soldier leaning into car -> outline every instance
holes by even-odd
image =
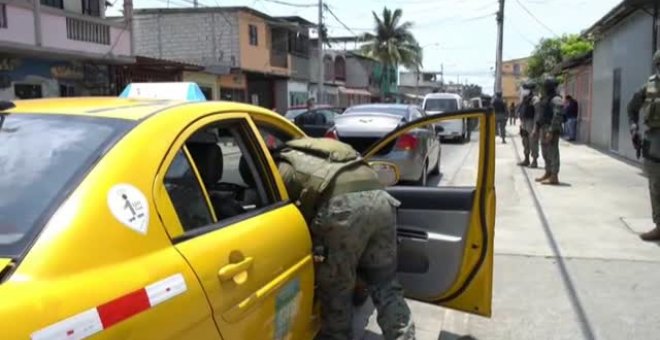
[[[313,240],[316,265],[316,279],[321,306],[321,330],[317,339],[352,339],[353,295],[358,269],[368,285],[369,292],[378,312],[378,322],[385,339],[414,339],[414,326],[409,309],[403,296],[403,290],[396,278],[397,245],[395,220],[397,207],[400,203],[386,192],[378,179],[378,174],[348,145],[332,139],[304,138],[288,142],[285,148],[275,153],[280,172],[291,199],[295,202],[308,221]]]

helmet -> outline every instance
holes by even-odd
[[[535,89],[536,85],[533,81],[528,81],[522,84],[522,88],[525,89],[531,90]]]
[[[556,88],[559,84],[556,78],[552,76],[549,76],[544,79],[544,81],[543,86],[546,88]]]
[[[660,50],[658,50],[654,53],[653,58],[654,65],[655,64],[660,64]]]

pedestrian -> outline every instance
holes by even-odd
[[[533,133],[539,135],[541,139],[542,155],[545,163],[545,174],[535,181],[548,185],[559,185],[558,175],[560,166],[559,139],[562,132],[562,125],[564,113],[562,105],[562,99],[557,93],[558,81],[553,77],[547,77],[544,82],[543,89],[543,93],[538,106],[540,113],[536,113],[538,117],[537,128]]]
[[[655,66],[654,74],[650,76],[645,86],[638,90],[634,95],[628,105],[628,111],[631,135],[633,140],[633,144],[638,151],[638,158],[640,151],[643,156],[643,163],[646,175],[649,182],[649,187],[653,221],[655,228],[640,235],[641,239],[647,241],[656,241],[660,240],[660,93],[657,92],[660,85],[660,49],[653,56],[654,67]],[[643,142],[641,138],[639,123],[640,119],[640,112],[644,129],[643,134]]]
[[[496,120],[497,134],[502,138],[502,143],[506,143],[506,134],[507,112],[507,108],[505,103],[503,100],[501,92],[496,92],[495,97],[492,103],[493,110],[495,114]]]
[[[575,141],[577,136],[577,122],[579,109],[577,101],[570,95],[566,95],[565,99],[564,108],[564,114],[566,121],[566,137],[568,141]]]
[[[539,155],[539,143],[538,134],[531,134],[535,130],[536,122],[536,107],[540,99],[534,94],[535,86],[534,82],[529,82],[522,85],[523,90],[522,91],[523,97],[518,108],[518,115],[521,121],[520,132],[523,146],[524,160],[517,165],[522,166],[528,166],[531,168],[537,168],[538,164],[537,160]],[[530,163],[530,155],[532,160]]]
[[[321,328],[318,339],[352,339],[353,294],[358,274],[367,283],[369,292],[378,312],[378,323],[385,339],[414,339],[414,326],[409,308],[403,296],[403,290],[396,278],[397,261],[396,208],[400,203],[385,191],[375,172],[352,147],[339,141],[323,138],[307,138],[288,141],[283,148],[275,153],[279,168],[291,200],[295,202],[310,226],[316,265],[315,279],[321,304]]]
[[[508,110],[509,116],[509,124],[511,125],[515,125],[516,123],[516,106],[514,102],[511,102],[509,106],[509,112]]]

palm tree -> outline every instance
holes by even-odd
[[[362,52],[366,55],[378,60],[387,67],[396,69],[399,64],[409,69],[419,70],[421,68],[423,56],[422,49],[417,41],[411,31],[413,24],[408,21],[401,23],[402,13],[402,9],[397,9],[393,12],[385,6],[382,13],[382,18],[378,16],[375,12],[372,12],[375,23],[375,34],[370,33],[366,33],[363,38],[366,44],[362,46]]]

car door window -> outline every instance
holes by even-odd
[[[263,158],[256,150],[254,140],[250,138],[249,126],[244,122],[239,121],[209,125],[193,133],[187,140],[168,169],[164,183],[185,232],[220,223],[214,227],[226,225],[248,215],[252,211],[268,206],[276,201],[272,176],[259,165]],[[196,176],[192,164],[196,172]]]

